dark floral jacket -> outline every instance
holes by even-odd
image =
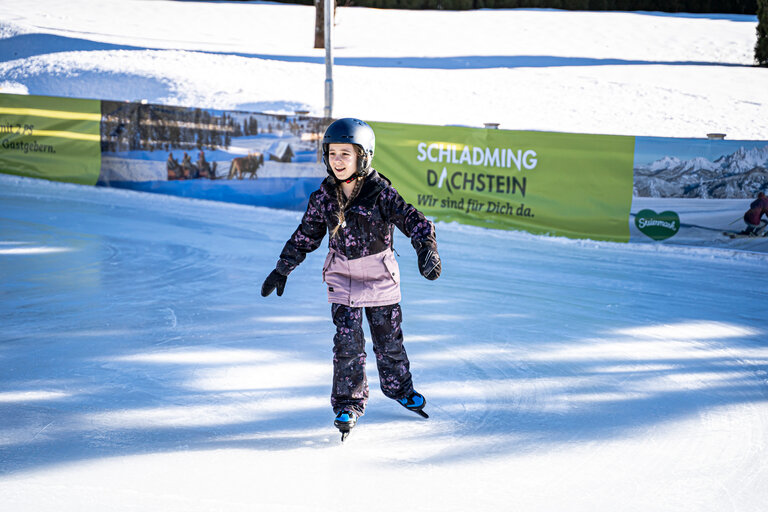
[[[395,226],[408,237],[416,250],[425,245],[436,249],[435,227],[420,211],[405,201],[384,176],[372,170],[365,180],[359,193],[345,209],[345,223],[329,241],[329,249],[342,254],[348,259],[354,259],[379,253],[392,247]],[[279,273],[287,276],[305,259],[306,254],[318,248],[327,232],[331,233],[338,223],[338,206],[333,178],[328,177],[315,192],[310,195],[308,206],[300,224],[283,248],[276,268]]]

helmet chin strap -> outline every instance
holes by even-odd
[[[354,174],[349,178],[345,180],[342,180],[334,177],[336,183],[341,183],[343,182],[348,184],[358,179],[362,179],[364,177],[358,174]]]
[[[343,182],[349,184],[356,180],[364,178],[368,174],[359,169],[355,173],[346,180],[342,180],[336,177],[335,175],[331,174],[337,184]],[[329,174],[332,172],[331,170]]]

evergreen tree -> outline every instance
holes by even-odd
[[[131,109],[130,132],[130,144],[129,142],[128,150],[132,151],[141,149],[141,118],[139,106],[138,104],[129,104]]]
[[[755,48],[755,59],[759,66],[768,66],[768,0],[757,0],[757,14],[758,18],[757,35],[758,36]]]
[[[169,133],[168,137],[170,142],[171,147],[181,147],[181,130],[179,124],[178,116],[174,116],[170,123],[169,128]]]

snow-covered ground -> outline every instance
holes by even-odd
[[[423,420],[380,395],[373,366],[368,411],[345,445],[340,445],[329,405],[332,325],[320,274],[324,250],[311,255],[289,279],[284,297],[261,298],[257,291],[301,213],[0,176],[0,507],[10,511],[285,511],[390,510],[651,511],[762,511],[768,498],[768,320],[768,255],[745,250],[577,241],[447,224],[437,225],[444,274],[434,283],[420,277],[407,239],[397,236],[403,285],[404,332],[417,388],[428,396],[431,419]],[[406,12],[339,8],[336,114],[386,121],[476,125],[495,120],[504,128],[695,137],[715,130],[743,139],[768,139],[768,71],[750,67],[756,19],[745,17],[542,11]],[[223,2],[41,1],[31,10],[0,1],[0,80],[3,90],[226,108],[322,110],[322,53],[312,49],[311,7]]]
[[[501,123],[501,128],[650,136],[703,137],[712,132],[726,133],[729,139],[768,139],[768,70],[752,67],[757,21],[755,16],[699,15],[613,12],[572,12],[548,10],[409,11],[339,8],[335,33],[335,117],[353,116],[376,121],[481,126],[487,122]],[[0,91],[119,100],[147,100],[151,102],[215,108],[289,112],[300,109],[322,116],[324,101],[324,50],[314,50],[314,7],[246,2],[107,1],[101,0],[39,0],[33,9],[21,8],[17,2],[3,0],[0,9]]]

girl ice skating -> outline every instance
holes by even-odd
[[[333,351],[333,381],[331,404],[336,415],[335,426],[342,431],[342,441],[364,412],[368,397],[368,387],[365,371],[365,342],[362,326],[363,312],[368,320],[383,394],[425,417],[425,398],[414,390],[409,361],[403,343],[399,268],[392,247],[395,226],[409,238],[418,256],[419,271],[429,280],[438,279],[441,269],[433,224],[419,211],[403,199],[386,178],[371,167],[375,144],[374,132],[369,125],[358,119],[346,118],[335,121],[326,130],[323,141],[323,160],[329,175],[310,197],[308,206],[300,224],[283,248],[276,266],[262,285],[262,297],[276,290],[281,297],[288,276],[305,258],[307,254],[320,246],[325,234],[329,233],[329,251],[323,266],[323,279],[327,286],[332,318],[336,328]]]

